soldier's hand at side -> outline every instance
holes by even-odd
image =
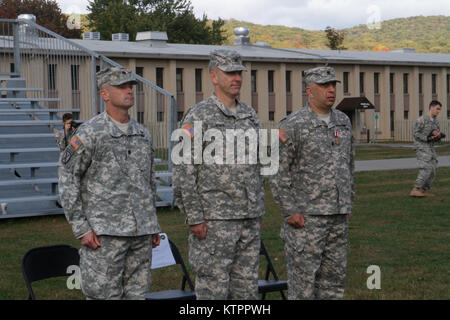
[[[287,218],[286,221],[288,223],[295,228],[301,228],[305,226],[305,223],[303,214],[299,213],[296,213]]]
[[[101,246],[101,245],[96,234],[92,231],[83,236],[83,237],[81,240],[81,245],[82,245],[95,250],[96,248]]]
[[[159,233],[155,234],[152,234],[152,248],[158,247],[160,244],[160,240],[161,238]]]
[[[189,226],[190,232],[199,239],[203,239],[206,237],[207,231],[207,226],[205,222],[198,224]]]

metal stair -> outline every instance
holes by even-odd
[[[0,218],[10,218],[64,213],[59,202],[57,184],[57,163],[60,149],[56,147],[53,127],[61,127],[61,120],[55,120],[56,110],[43,109],[40,103],[47,101],[59,101],[55,98],[28,98],[26,93],[30,91],[42,91],[38,88],[26,88],[24,79],[18,78],[0,78],[0,91],[2,95],[0,99],[0,203],[7,203],[7,214],[1,214]]]
[[[57,168],[60,151],[56,146],[54,130],[62,128],[61,115],[66,112],[72,112],[76,119],[89,119],[105,109],[98,92],[96,82],[96,71],[112,66],[121,67],[118,63],[71,40],[63,37],[27,19],[0,19],[0,98],[0,203],[8,203],[7,214],[0,213],[0,219],[63,213],[59,200],[57,180]],[[169,112],[169,133],[176,129],[176,101],[174,95],[134,73],[135,78],[139,84],[139,96],[136,92],[137,102],[133,117],[138,118],[138,107],[140,103],[141,123],[150,128],[152,119],[148,106],[155,104]],[[157,188],[157,206],[173,206],[171,163],[166,160],[155,159],[158,168],[166,169],[155,173]],[[169,140],[167,154],[161,153],[163,158],[168,159],[172,148],[172,144]],[[158,148],[167,148],[164,144]]]
[[[75,109],[49,109],[41,106],[39,102],[54,101],[59,101],[55,98],[27,98],[25,95],[27,91],[24,79],[0,78],[0,92],[6,92],[8,96],[0,98],[0,203],[7,203],[7,214],[0,214],[0,218],[10,218],[34,216],[53,214],[62,214],[63,210],[59,199],[57,169],[59,150],[56,146],[53,128],[62,128],[61,118],[58,119],[57,113],[79,111]],[[158,171],[155,175],[157,184],[157,207],[172,206],[173,198],[171,184],[171,173]],[[39,88],[30,88],[30,91],[39,91]],[[162,163],[161,159],[156,159],[156,163]]]

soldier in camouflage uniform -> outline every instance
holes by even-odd
[[[55,134],[56,142],[57,145],[60,149],[60,151],[64,151],[72,137],[75,132],[75,128],[72,125],[73,120],[73,115],[70,113],[65,113],[63,116],[62,120],[63,124],[63,129],[61,130],[56,130]]]
[[[154,167],[152,137],[146,129],[128,116],[128,109],[134,105],[133,86],[136,82],[130,70],[115,67],[102,70],[97,73],[97,83],[107,110],[81,125],[60,158],[60,167],[59,190],[66,217],[72,228],[75,237],[81,239],[80,258],[80,267],[83,292],[88,299],[142,299],[149,290],[152,247],[159,245],[159,237],[160,227],[157,220],[155,204],[156,190],[154,178]]]
[[[441,136],[439,124],[438,120],[436,119],[440,112],[441,108],[441,103],[438,101],[432,101],[429,106],[429,113],[423,115],[416,120],[413,130],[414,142],[414,147],[416,151],[417,160],[419,165],[419,171],[418,176],[414,184],[414,187],[410,193],[410,196],[415,197],[423,197],[434,196],[426,191],[430,189],[436,175],[437,167],[437,157],[434,147],[434,143],[440,140]]]
[[[271,177],[271,189],[275,200],[281,209],[284,220],[280,234],[285,244],[288,278],[288,299],[339,299],[343,297],[346,279],[346,266],[348,221],[351,217],[355,189],[354,178],[354,156],[352,127],[348,117],[343,113],[333,108],[336,95],[336,82],[340,82],[335,76],[334,68],[329,67],[319,67],[304,71],[304,77],[309,103],[304,107],[281,120],[279,133],[280,145],[280,161],[278,173]]]
[[[189,243],[189,261],[196,275],[195,288],[197,299],[257,299],[260,238],[260,232],[264,208],[264,191],[259,164],[226,164],[224,151],[223,157],[213,163],[196,164],[192,162],[174,166],[173,184],[176,204],[185,215],[190,230]],[[194,141],[208,131],[214,129],[225,137],[227,129],[259,130],[260,124],[254,109],[238,100],[242,79],[240,73],[246,69],[242,64],[240,55],[236,51],[220,49],[212,52],[210,58],[210,77],[214,87],[214,95],[190,108],[183,119],[181,127],[186,134],[184,138]],[[202,153],[211,144],[203,140],[201,149]],[[245,148],[247,153],[250,144],[246,141]]]

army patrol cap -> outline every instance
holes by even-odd
[[[131,70],[125,68],[115,67],[108,67],[96,73],[97,79],[97,84],[98,88],[105,84],[109,84],[114,86],[118,86],[127,83],[131,82],[134,86],[137,82],[131,71]]]
[[[240,54],[234,50],[219,49],[213,50],[210,54],[210,66],[209,64],[210,71],[213,67],[217,67],[221,70],[225,72],[246,71],[247,69],[243,66]]]
[[[308,84],[312,82],[320,84],[323,84],[331,82],[341,82],[336,77],[334,68],[330,67],[319,67],[310,69],[304,71],[304,80],[306,84]]]

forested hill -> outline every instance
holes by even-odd
[[[349,50],[359,50],[366,51],[377,50],[379,51],[400,49],[405,48],[414,49],[418,52],[431,53],[443,53],[450,54],[450,16],[415,16],[417,17],[401,18],[384,21],[380,22],[380,28],[375,28],[369,29],[367,25],[360,25],[355,27],[339,30],[345,32],[345,39],[343,45]],[[324,31],[313,31],[290,27],[269,25],[265,26],[231,19],[226,21],[224,28],[227,35],[226,45],[232,44],[234,39],[233,29],[238,26],[244,26],[250,29],[250,38],[252,43],[261,41],[266,42],[274,47],[283,48],[295,48],[328,49],[327,42]]]

